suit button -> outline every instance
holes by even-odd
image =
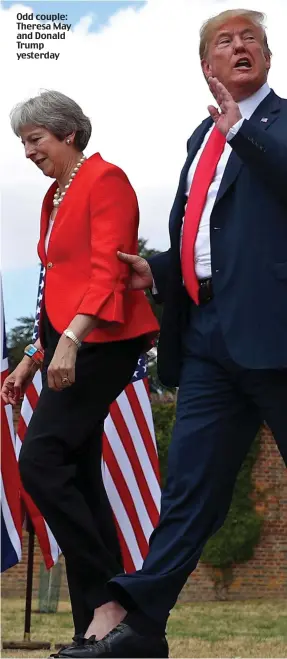
[[[47,269],[51,269],[53,267],[53,263],[52,262],[48,262],[47,265]]]

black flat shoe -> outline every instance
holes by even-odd
[[[124,623],[121,623],[110,632],[101,640],[96,640],[89,639],[82,647],[74,648],[73,654],[69,653],[65,650],[61,655],[63,657],[72,657],[75,659],[90,659],[103,658],[107,657],[111,659],[135,659],[150,658],[154,659],[161,658],[168,658],[168,645],[165,638],[158,635],[150,634],[140,634],[135,631],[128,625]]]
[[[66,649],[66,648],[79,647],[82,645],[85,640],[83,632],[78,634],[75,634],[75,635],[72,640],[72,643],[63,646],[56,652],[50,655],[50,658],[54,658],[57,659],[62,655],[60,653]]]
[[[88,646],[92,647],[96,645],[97,641],[95,636],[90,636],[90,638],[86,638],[82,635],[80,642],[76,644],[68,645],[60,650],[57,657],[73,657],[75,658],[80,657],[91,656],[91,654],[86,655],[82,653]]]

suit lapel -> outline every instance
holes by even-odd
[[[256,126],[266,131],[272,123],[277,119],[280,109],[280,98],[271,90],[267,97],[261,102],[254,112],[250,119],[251,122]],[[215,204],[217,204],[236,179],[243,165],[243,161],[237,156],[236,152],[232,150],[232,152],[229,158],[221,183],[216,199]]]
[[[232,150],[225,169],[215,202],[215,206],[224,195],[232,184],[236,179],[238,175],[243,164],[242,160],[238,157],[236,153]]]
[[[205,119],[202,123],[198,128],[198,132],[194,136],[189,145],[188,155],[185,164],[181,173],[181,178],[183,178],[185,185],[186,181],[186,177],[191,164],[195,157],[203,141],[206,134],[211,127],[212,123],[212,119],[210,118]]]

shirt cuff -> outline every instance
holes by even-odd
[[[243,123],[244,119],[245,118],[241,118],[239,121],[230,128],[227,134],[226,139],[228,141],[232,140],[232,139],[237,133],[240,129]]]
[[[154,279],[153,281],[152,290],[151,288],[152,295],[158,295],[158,291],[155,284]]]

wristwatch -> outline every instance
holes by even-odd
[[[33,344],[29,344],[24,350],[24,354],[31,358],[40,368],[42,366],[44,357],[44,353],[38,348],[34,345]]]
[[[78,338],[74,333],[73,331],[68,328],[66,328],[63,332],[64,335],[72,340],[79,349],[81,347],[81,343]]]

